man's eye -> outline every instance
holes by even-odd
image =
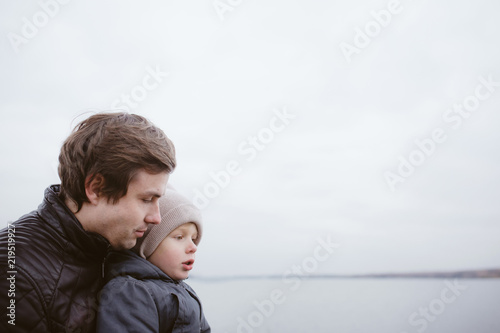
[[[143,201],[147,203],[152,202],[152,198],[148,198],[150,199],[143,199]]]

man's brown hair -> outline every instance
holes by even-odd
[[[102,177],[103,184],[100,189],[100,193],[115,203],[127,193],[128,186],[131,180],[138,171],[142,169],[152,174],[156,174],[164,171],[171,173],[176,165],[174,144],[167,138],[164,132],[142,116],[121,112],[123,113],[100,113],[93,115],[79,123],[63,144],[59,157],[59,166],[58,170],[61,181],[61,189],[60,196],[62,200],[71,199],[77,204],[79,212],[84,202],[89,202],[85,190],[85,186],[94,180],[96,176]]]

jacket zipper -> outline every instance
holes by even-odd
[[[105,273],[105,265],[106,259],[110,249],[111,245],[109,243],[108,246],[106,250],[105,255],[102,262],[102,268],[101,273],[103,274],[101,274],[103,279],[104,279]]]

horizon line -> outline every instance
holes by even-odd
[[[447,271],[427,271],[413,272],[371,273],[337,274],[333,273],[311,274],[287,274],[286,276],[282,274],[266,274],[254,275],[248,274],[224,276],[217,276],[199,275],[193,274],[189,279],[210,280],[231,280],[254,279],[270,279],[293,278],[310,279],[333,278],[500,278],[500,268],[493,268],[491,269],[461,270]]]

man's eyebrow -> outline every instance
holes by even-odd
[[[149,196],[157,197],[161,197],[162,195],[162,194],[156,191],[146,191],[142,193],[142,195]]]

